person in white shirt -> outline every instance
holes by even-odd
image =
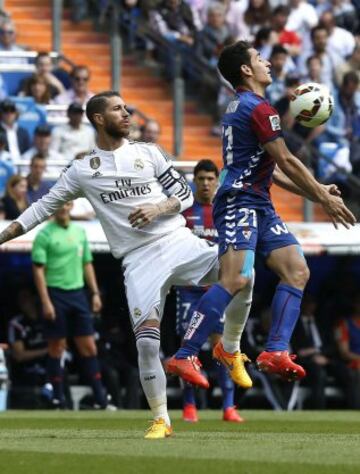
[[[352,55],[356,44],[354,35],[345,29],[337,26],[334,15],[332,11],[328,10],[329,11],[324,12],[320,18],[320,24],[325,27],[329,35],[328,40],[328,46],[329,50],[334,51],[340,58],[345,59]]]
[[[64,161],[63,156],[51,148],[51,128],[47,125],[39,125],[35,128],[33,146],[21,156],[20,172],[23,174],[28,172],[30,163],[33,157],[37,155],[47,160],[56,161],[60,163]],[[47,179],[57,179],[64,167],[64,163],[57,165],[52,164],[47,166]]]
[[[24,49],[16,44],[16,33],[15,26],[10,19],[6,19],[1,23],[0,28],[0,51],[9,52],[15,53],[14,57],[9,56],[7,57],[0,57],[0,63],[13,64],[24,64],[28,63],[27,58],[16,57],[16,53],[19,52],[24,51]]]
[[[290,8],[291,8],[287,23],[285,27],[286,30],[296,32],[302,40],[302,51],[306,53],[309,51],[311,43],[310,40],[310,33],[312,29],[318,24],[318,16],[314,7],[305,0],[290,0]]]
[[[110,91],[95,95],[87,104],[87,117],[97,130],[97,147],[81,159],[74,160],[50,191],[34,204],[0,234],[0,244],[25,233],[49,217],[66,202],[79,197],[86,197],[90,201],[103,228],[114,258],[122,258],[127,298],[137,346],[140,376],[143,389],[155,419],[144,437],[148,439],[164,438],[171,435],[172,431],[167,408],[165,373],[160,360],[160,324],[167,292],[172,285],[208,285],[216,282],[218,277],[217,248],[197,237],[185,225],[185,220],[180,213],[193,204],[191,190],[184,178],[175,170],[166,154],[155,144],[127,141],[130,123],[126,105],[118,93]],[[252,285],[245,292],[241,292],[227,308],[241,324],[245,325],[251,303]],[[208,383],[201,373],[197,358],[193,357],[185,360],[185,365],[197,381]]]
[[[72,160],[79,153],[89,151],[95,147],[95,136],[94,129],[87,124],[83,123],[83,115],[84,111],[81,104],[74,102],[68,106],[67,114],[69,121],[67,124],[54,127],[52,131],[51,144],[51,149],[62,155],[63,159]]]
[[[71,73],[71,77],[72,87],[64,92],[56,96],[54,100],[54,104],[67,105],[76,102],[84,106],[85,106],[88,101],[94,94],[88,89],[88,85],[90,80],[90,72],[87,66],[83,65],[79,65],[74,67]]]

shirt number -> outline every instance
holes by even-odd
[[[225,149],[225,164],[230,166],[233,162],[233,131],[232,126],[226,126],[228,127],[224,127],[224,132],[223,130],[224,135]]]

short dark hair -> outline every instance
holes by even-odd
[[[249,49],[252,47],[250,43],[246,41],[237,41],[237,42],[225,47],[222,51],[219,58],[218,63],[218,68],[223,77],[235,88],[241,84],[243,80],[240,67],[244,65],[250,66],[251,56],[250,58]]]
[[[71,78],[74,78],[78,72],[82,70],[86,70],[89,77],[90,77],[90,70],[88,66],[86,65],[77,65],[73,67],[70,74]]]
[[[46,158],[45,158],[40,154],[36,154],[31,158],[30,165],[31,166],[37,161],[41,161],[46,164]]]
[[[318,24],[318,25],[312,28],[311,31],[311,40],[313,40],[317,31],[320,31],[325,30],[328,35],[328,32],[326,28],[322,24]]]
[[[343,77],[342,84],[343,88],[345,85],[345,87],[351,83],[359,85],[359,78],[358,74],[354,71],[348,71]]]
[[[288,51],[285,47],[280,44],[277,44],[273,46],[271,53],[270,58],[272,58],[277,55],[279,54],[283,54],[288,55]]]
[[[216,176],[217,178],[219,175],[219,171],[217,167],[214,162],[209,159],[201,159],[194,168],[194,176],[195,178],[197,174],[202,171],[209,172],[213,172]]]
[[[97,94],[90,98],[86,106],[86,115],[88,119],[95,129],[97,128],[93,119],[94,114],[99,113],[103,113],[106,107],[107,103],[107,99],[116,96],[121,97],[119,93],[115,91],[104,91]]]
[[[290,13],[290,9],[285,5],[279,5],[273,10],[272,15],[274,16],[279,14],[288,16]]]
[[[35,63],[37,66],[39,59],[41,59],[43,57],[49,57],[51,59],[50,55],[51,54],[45,51],[41,51],[40,53],[39,51],[35,59]]]

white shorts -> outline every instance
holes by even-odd
[[[218,281],[218,246],[209,244],[206,240],[197,237],[187,228],[181,228],[155,242],[133,251],[124,258],[123,264],[126,292],[131,319],[134,330],[146,320],[155,309],[161,321],[166,296],[172,285],[186,286],[197,286],[213,284]]]

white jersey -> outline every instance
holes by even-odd
[[[164,215],[140,229],[132,228],[127,218],[135,207],[147,204],[158,204],[173,195],[180,201],[180,213],[194,203],[191,190],[184,178],[174,169],[171,162],[157,145],[124,140],[124,145],[113,151],[107,151],[96,148],[82,159],[74,160],[52,188],[49,193],[33,204],[16,219],[26,232],[45,220],[66,202],[79,197],[86,197],[92,205],[105,233],[114,257],[119,258],[138,248],[154,241],[185,225],[185,220],[180,214]]]

